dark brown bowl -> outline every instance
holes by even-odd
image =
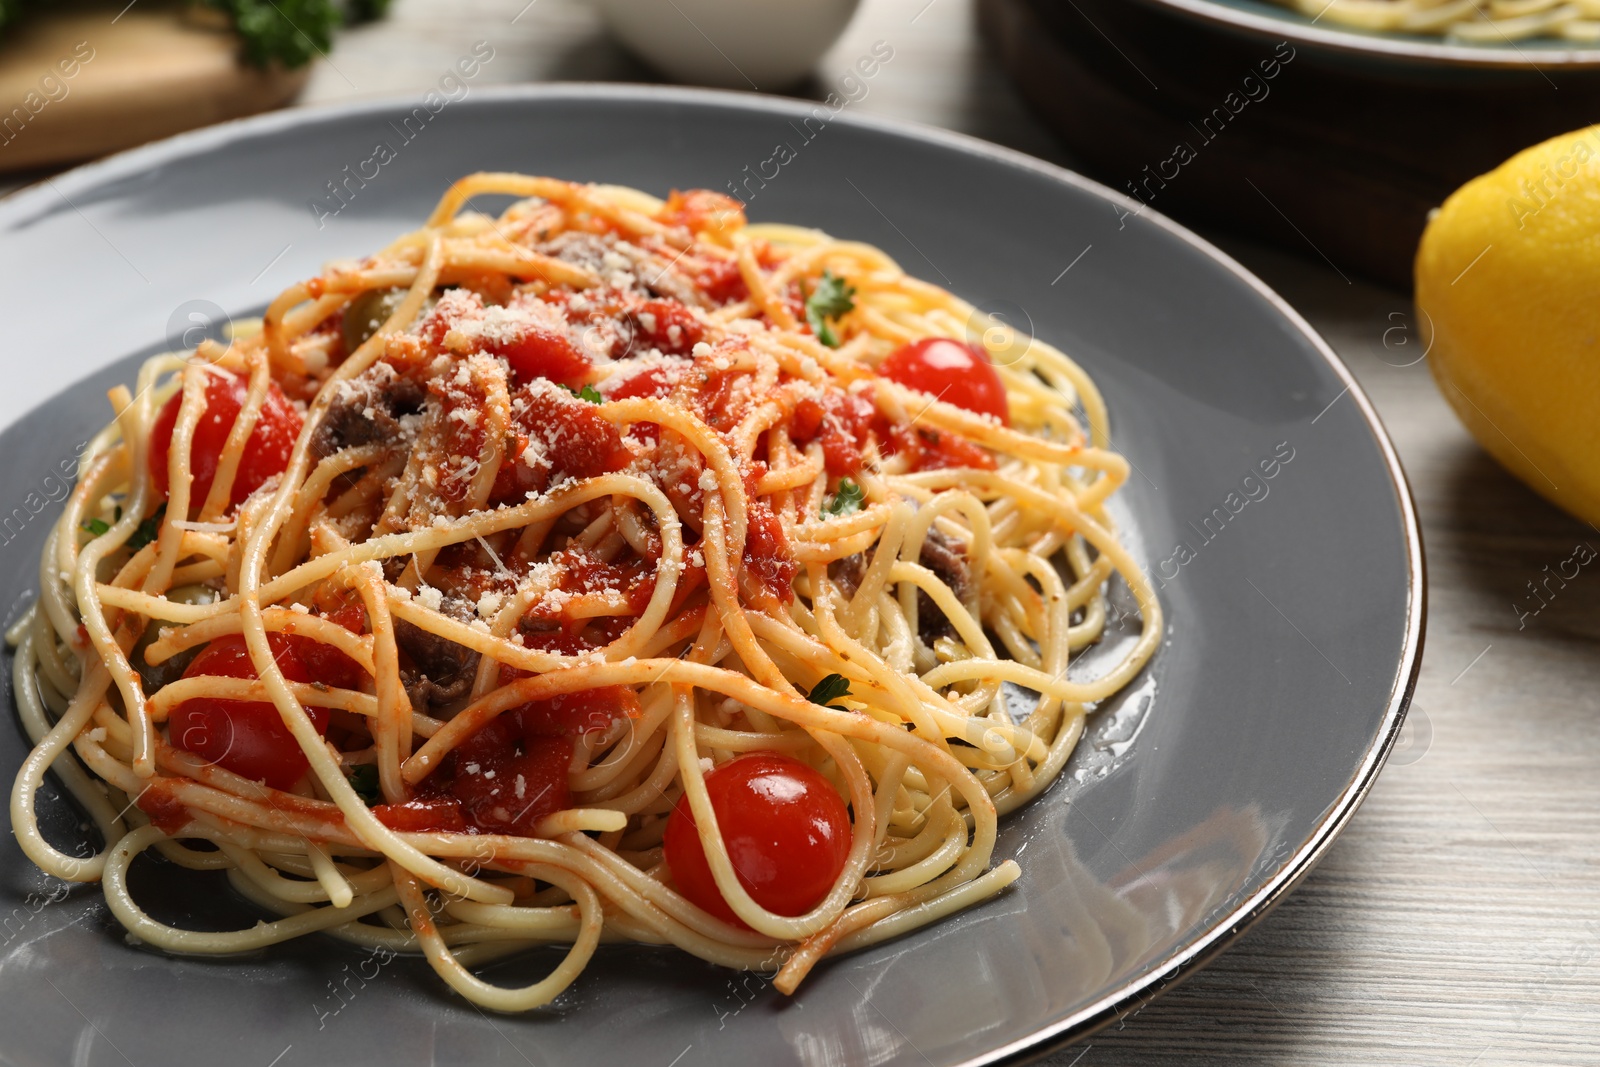
[[[1481,48],[1413,38],[1330,29],[1267,6],[1189,0],[979,0],[981,24],[1022,93],[1096,176],[1154,209],[1187,221],[1217,225],[1327,261],[1337,270],[1409,289],[1413,253],[1429,212],[1457,187],[1523,148],[1594,121],[1600,101],[1600,51],[1530,43]]]

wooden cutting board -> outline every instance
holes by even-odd
[[[0,45],[0,172],[56,166],[96,157],[184,130],[281,106],[300,92],[310,69],[264,71],[240,62],[238,38],[224,25],[210,22],[182,8],[139,5],[118,12],[118,7],[88,6],[44,12],[7,31]]]

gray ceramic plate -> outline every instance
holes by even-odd
[[[1121,511],[1137,550],[1161,581],[1170,638],[1145,678],[1099,715],[1063,782],[1004,825],[1000,855],[1018,857],[1026,873],[1013,890],[942,925],[820,967],[794,999],[672,951],[610,947],[549,1011],[491,1018],[448,994],[422,963],[404,958],[380,967],[359,952],[315,938],[242,959],[179,960],[127,945],[94,886],[66,888],[43,877],[0,835],[0,1061],[7,1065],[164,1063],[457,1065],[954,1064],[1018,1062],[1114,1018],[1199,966],[1281,898],[1321,855],[1370,787],[1399,725],[1419,662],[1423,599],[1421,547],[1404,479],[1390,445],[1349,373],[1297,315],[1236,264],[1191,234],[1074,175],[975,141],[921,129],[841,117],[801,139],[807,105],[744,96],[638,88],[550,87],[474,95],[439,112],[407,145],[395,125],[418,101],[282,113],[184,136],[78,170],[0,202],[0,293],[6,293],[6,431],[0,435],[0,602],[14,619],[33,595],[38,548],[61,491],[53,473],[107,417],[106,387],[130,379],[135,362],[219,309],[246,314],[329,258],[364,253],[418,222],[450,180],[472,169],[511,169],[639,186],[727,188],[790,143],[796,156],[749,199],[753,218],[809,224],[881,245],[911,269],[1031,328],[1078,357],[1098,380],[1113,412],[1115,443],[1137,466]],[[134,887],[160,914],[212,927],[251,921],[223,883],[141,860]],[[333,217],[308,207],[382,141],[398,151]],[[65,847],[81,834],[72,811],[52,799],[47,831]],[[0,747],[6,782],[26,750],[18,728],[4,727]],[[549,953],[500,967],[508,980],[550,965]]]

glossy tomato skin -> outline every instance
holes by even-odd
[[[775,753],[757,751],[719,765],[706,775],[706,784],[723,839],[742,886],[760,906],[777,914],[795,916],[806,913],[825,897],[844,868],[851,845],[851,826],[846,804],[823,775],[803,763]],[[679,799],[670,816],[664,837],[665,855],[675,885],[684,896],[704,910],[735,925],[744,926],[720,894],[700,841],[697,827],[686,796]]]
[[[171,711],[168,725],[171,744],[249,779],[261,781],[276,789],[289,789],[305,774],[309,763],[272,702],[228,700],[200,697],[184,701]],[[185,670],[183,677],[216,676],[254,679],[258,676],[242,635],[228,635],[212,641]],[[312,678],[290,637],[275,633],[267,635],[280,669],[291,682],[310,682]],[[326,731],[328,716],[326,709],[307,707],[306,711],[319,734]]]
[[[459,803],[465,821],[483,832],[532,837],[541,818],[571,806],[568,775],[574,752],[573,740],[563,737],[533,738],[482,763],[467,763],[459,755],[450,793]]]
[[[861,396],[834,389],[823,391],[821,398],[807,398],[797,402],[790,428],[791,438],[798,444],[804,445],[820,438],[828,473],[835,475],[853,474],[862,466],[862,452],[875,412],[871,403]]]
[[[450,796],[416,797],[398,804],[377,804],[371,809],[378,821],[390,829],[402,832],[442,832],[465,833],[469,829],[462,813],[460,801]]]
[[[605,732],[620,718],[638,719],[643,712],[636,692],[631,687],[618,685],[578,691],[528,703],[511,713],[520,725],[526,744],[539,738],[569,736],[592,732]]]
[[[984,350],[950,338],[923,338],[904,346],[889,355],[878,367],[879,374],[909,388],[925,393],[978,414],[994,416],[1003,425],[1009,425],[1008,403],[1005,388]]]
[[[230,493],[230,503],[238,505],[269,479],[285,470],[304,420],[276,383],[269,383],[259,415],[245,446]],[[191,511],[198,512],[210,491],[223,449],[248,394],[248,379],[219,369],[208,369],[206,373],[206,408],[196,427],[192,443],[190,468],[193,478],[190,494]],[[160,411],[152,429],[149,457],[151,473],[159,491],[166,495],[169,451],[182,400],[182,391],[172,395]]]

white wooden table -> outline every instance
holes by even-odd
[[[1322,332],[1367,388],[1395,439],[1413,484],[1424,527],[1430,582],[1427,652],[1407,738],[1347,831],[1297,892],[1230,951],[1180,988],[1049,1062],[1058,1066],[1380,1064],[1409,1065],[1600,1064],[1600,655],[1600,578],[1584,572],[1537,615],[1520,616],[1532,604],[1525,585],[1599,535],[1536,497],[1487,458],[1456,422],[1435,388],[1412,330],[1408,296],[1344,279],[1308,249],[1304,260],[1211,235],[1275,287]],[[613,45],[586,4],[573,0],[399,0],[389,21],[347,34],[313,75],[306,102],[421,89],[476,39],[489,39],[498,50],[488,80],[651,80],[652,73]],[[855,22],[818,71],[840,70],[880,37],[897,50],[858,109],[952,128],[1071,165],[1056,140],[1029,115],[978,38],[968,0],[865,0]]]
[[[1298,306],[1349,363],[1377,404],[1407,465],[1423,521],[1431,577],[1427,653],[1408,736],[1348,830],[1298,892],[1226,954],[1183,986],[1049,1062],[1057,1066],[1423,1064],[1449,1066],[1600,1064],[1600,656],[1600,578],[1585,571],[1535,616],[1525,586],[1598,534],[1542,502],[1480,452],[1440,399],[1411,332],[1407,296],[1345,280],[1307,248],[1304,260],[1211,235]],[[302,98],[307,103],[424,90],[477,39],[488,39],[497,52],[482,81],[651,80],[652,73],[612,45],[587,5],[574,0],[398,0],[388,21],[343,34]],[[839,70],[880,37],[897,49],[857,108],[956,129],[1072,165],[1050,134],[1029,116],[977,38],[968,0],[865,0],[854,24],[818,70]]]

